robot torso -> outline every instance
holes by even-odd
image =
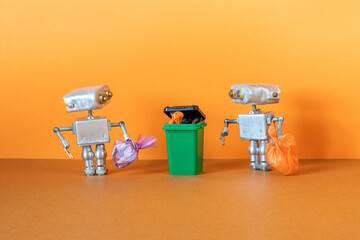
[[[79,146],[87,146],[101,144],[110,142],[109,132],[111,129],[111,124],[109,120],[104,116],[96,117],[91,119],[87,118],[80,118],[76,119],[75,123],[73,123],[73,133],[76,134],[77,144]]]
[[[259,113],[239,114],[237,120],[237,121],[239,125],[240,134],[240,138],[243,140],[265,140],[269,138],[268,133],[268,127],[270,123],[271,125],[271,120],[273,117],[274,113],[272,112],[266,112],[264,113]]]

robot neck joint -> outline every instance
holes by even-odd
[[[92,110],[88,110],[88,117],[87,117],[89,120],[94,119],[93,115],[92,114]]]

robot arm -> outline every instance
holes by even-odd
[[[274,117],[273,120],[274,122],[278,122],[277,128],[276,130],[277,134],[276,135],[277,137],[281,137],[282,133],[282,126],[284,119],[285,118],[281,116],[279,117]]]
[[[62,145],[63,145],[64,149],[70,158],[73,158],[72,154],[67,150],[70,146],[70,145],[66,139],[62,136],[61,131],[71,131],[74,129],[71,127],[67,127],[61,128],[55,127],[53,130],[57,135],[61,141]]]
[[[222,145],[225,145],[224,140],[225,142],[225,137],[228,136],[228,131],[229,133],[228,127],[229,123],[237,123],[237,119],[232,120],[226,119],[224,121],[224,126],[223,130],[220,134],[220,138],[222,141]]]
[[[129,136],[127,132],[125,127],[125,123],[122,121],[118,123],[111,123],[111,127],[118,127],[120,126],[123,132],[124,136],[124,140],[127,141],[127,140],[131,141],[132,145],[136,148],[136,146],[132,139]]]

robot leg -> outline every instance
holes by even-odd
[[[85,164],[85,168],[84,172],[86,176],[94,175],[95,174],[94,161],[93,163],[94,154],[91,148],[91,146],[84,146],[83,149],[82,156]]]
[[[250,155],[250,168],[251,170],[255,170],[259,169],[260,166],[258,160],[258,141],[256,140],[250,140],[249,147],[248,151]]]
[[[106,163],[105,160],[107,155],[104,144],[99,144],[95,146],[97,147],[96,148],[95,155],[97,161],[97,165],[96,174],[99,175],[106,175],[107,171],[106,167]]]
[[[261,140],[260,142],[260,146],[259,150],[261,162],[260,170],[265,171],[270,171],[272,168],[272,166],[268,164],[266,158],[265,154],[267,145],[268,144],[268,140]]]

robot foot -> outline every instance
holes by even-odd
[[[90,176],[95,175],[95,168],[93,167],[91,168],[85,168],[84,172],[86,176]]]
[[[268,171],[272,170],[272,166],[267,163],[265,164],[261,164],[260,166],[260,170],[263,171]]]
[[[259,165],[254,163],[251,163],[249,166],[250,170],[255,171],[255,170],[259,170]]]
[[[97,175],[106,175],[107,173],[107,169],[104,167],[97,167],[96,172]]]

